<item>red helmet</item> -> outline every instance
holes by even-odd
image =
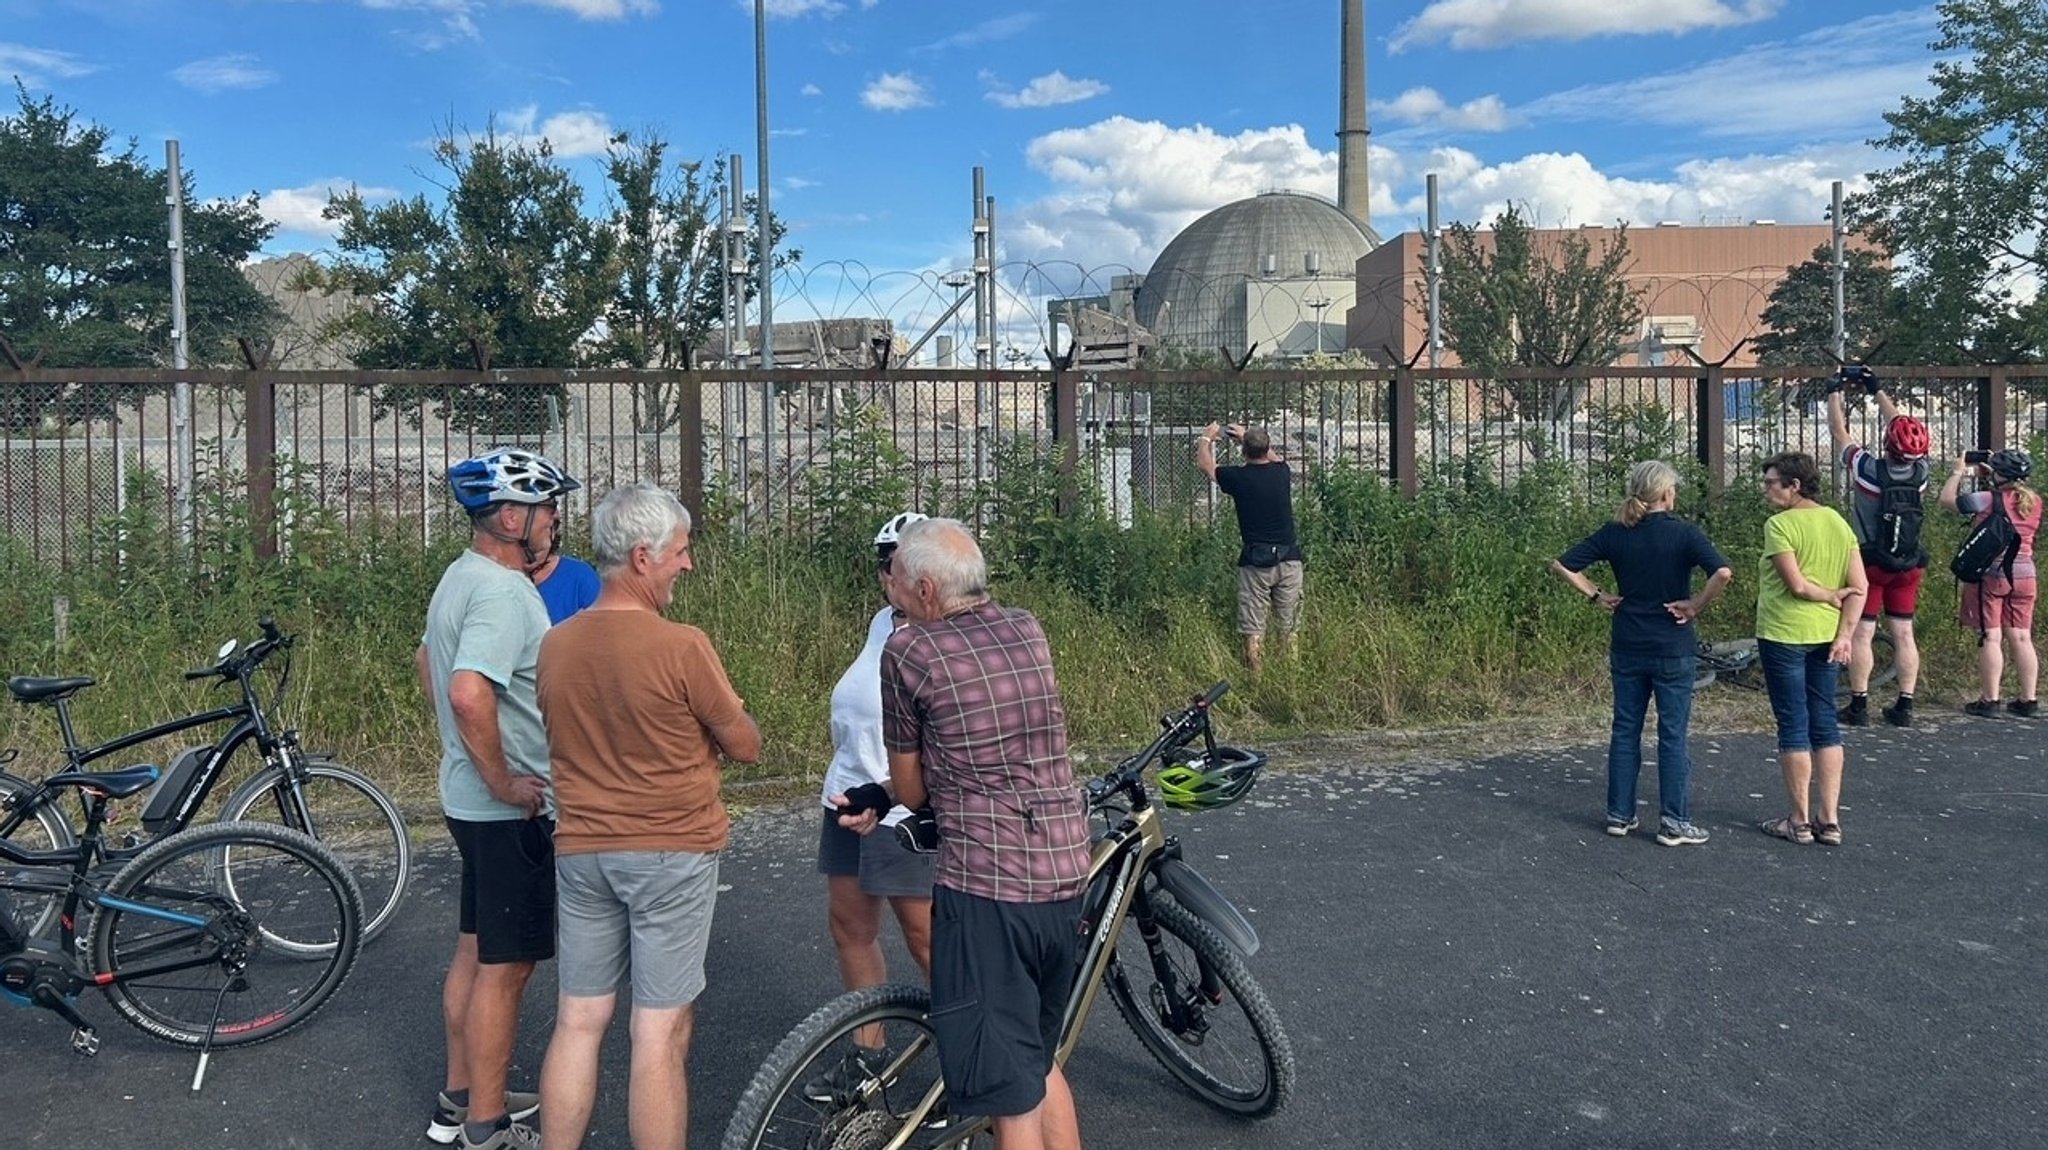
[[[1926,425],[1919,420],[1910,416],[1901,415],[1893,418],[1885,434],[1884,445],[1886,453],[1898,459],[1907,461],[1923,459],[1927,456],[1930,445],[1930,436]]]

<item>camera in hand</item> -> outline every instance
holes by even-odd
[[[1986,449],[1973,449],[1965,451],[1964,462],[1970,465],[1983,465],[1989,462],[1992,452]]]

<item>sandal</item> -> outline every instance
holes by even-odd
[[[1811,828],[1813,838],[1823,845],[1834,846],[1840,846],[1843,842],[1843,832],[1839,823],[1829,823],[1815,822]]]
[[[1765,834],[1802,845],[1812,844],[1815,840],[1814,828],[1809,823],[1796,821],[1787,816],[1761,823],[1759,829]]]

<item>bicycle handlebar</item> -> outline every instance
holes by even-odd
[[[1209,710],[1229,689],[1228,681],[1219,681],[1207,691],[1195,697],[1185,709],[1161,718],[1162,732],[1145,750],[1122,761],[1110,771],[1088,782],[1083,788],[1090,808],[1098,806],[1111,795],[1120,791],[1132,791],[1144,769],[1165,752],[1188,743],[1207,730]]]
[[[279,628],[272,617],[265,615],[258,622],[265,636],[245,650],[208,667],[187,669],[183,677],[188,681],[212,678],[238,678],[243,674],[253,671],[278,650],[290,648],[294,640]]]

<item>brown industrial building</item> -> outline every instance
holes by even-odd
[[[1630,259],[1624,276],[1639,292],[1645,314],[1636,350],[1622,362],[1655,365],[1690,362],[1681,347],[1709,361],[1721,361],[1739,342],[1763,333],[1762,313],[1788,269],[1813,257],[1816,249],[1832,243],[1831,225],[1782,225],[1760,222],[1734,226],[1689,226],[1672,223],[1625,229]],[[1403,364],[1415,359],[1427,343],[1427,297],[1424,273],[1424,236],[1419,232],[1397,235],[1358,259],[1355,266],[1355,303],[1347,315],[1345,346],[1384,358],[1390,350]],[[1574,230],[1546,229],[1534,231],[1536,252],[1556,251],[1562,238],[1575,233],[1590,240],[1594,261],[1624,232],[1619,228],[1589,226]],[[1745,344],[1730,363],[1754,364],[1753,351]],[[1456,356],[1446,349],[1439,356],[1442,366],[1456,366]],[[1491,232],[1478,232],[1481,249],[1491,252]]]

